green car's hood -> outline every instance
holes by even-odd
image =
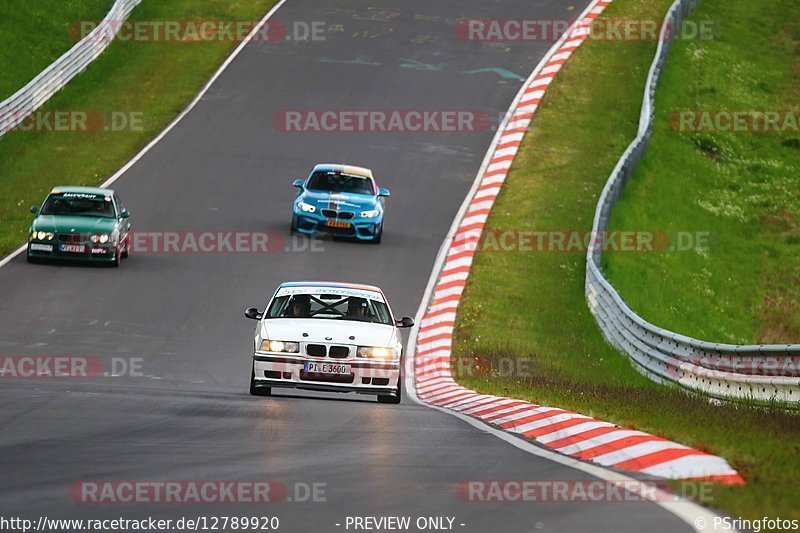
[[[41,215],[34,220],[32,226],[32,230],[59,233],[111,233],[116,227],[116,220],[112,218],[102,217],[75,216],[55,215]]]

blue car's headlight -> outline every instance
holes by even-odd
[[[376,209],[374,210],[361,211],[360,216],[362,218],[373,218],[378,216],[380,212],[379,210]]]
[[[302,211],[304,212],[313,213],[316,211],[316,207],[310,204],[301,201],[297,203],[297,207]]]

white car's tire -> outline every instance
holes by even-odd
[[[398,386],[395,394],[391,395],[380,395],[377,397],[379,403],[388,404],[400,404],[402,397],[402,386],[398,380]]]
[[[253,367],[251,371],[250,386],[250,394],[254,396],[258,396],[265,397],[271,396],[271,387],[260,387],[256,386],[254,376],[255,378],[255,363],[253,363]]]

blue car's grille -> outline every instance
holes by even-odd
[[[335,210],[327,209],[322,209],[321,211],[322,215],[328,218],[337,218],[347,220],[354,218],[355,213],[348,211],[338,212],[338,214]]]

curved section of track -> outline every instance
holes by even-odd
[[[244,307],[264,304],[271,290],[284,279],[327,278],[381,285],[398,314],[412,314],[420,302],[439,247],[481,163],[494,132],[457,132],[300,134],[275,131],[272,117],[286,109],[471,109],[502,115],[522,83],[507,73],[528,73],[552,43],[473,44],[457,38],[455,25],[460,17],[563,19],[576,12],[565,2],[430,0],[343,1],[289,0],[275,15],[283,23],[324,21],[326,42],[251,43],[225,70],[195,108],[165,137],[114,184],[131,211],[137,231],[215,231],[268,232],[283,245],[270,254],[133,254],[121,270],[26,264],[20,256],[0,270],[0,355],[73,355],[141,360],[142,376],[77,380],[2,380],[0,448],[0,515],[94,518],[239,514],[281,516],[283,531],[337,531],[348,515],[452,516],[460,531],[677,531],[686,525],[663,509],[650,503],[466,503],[456,489],[461,480],[582,480],[587,474],[524,452],[454,418],[409,402],[396,406],[378,405],[373,398],[281,391],[273,398],[253,398],[246,394],[253,324],[242,317]],[[292,178],[302,177],[318,161],[346,162],[371,167],[393,194],[388,203],[386,234],[380,246],[323,240],[321,251],[293,244],[288,236]],[[241,506],[129,505],[75,506],[68,488],[83,480],[273,480],[283,483],[324,483],[326,502],[285,503],[271,507]]]

